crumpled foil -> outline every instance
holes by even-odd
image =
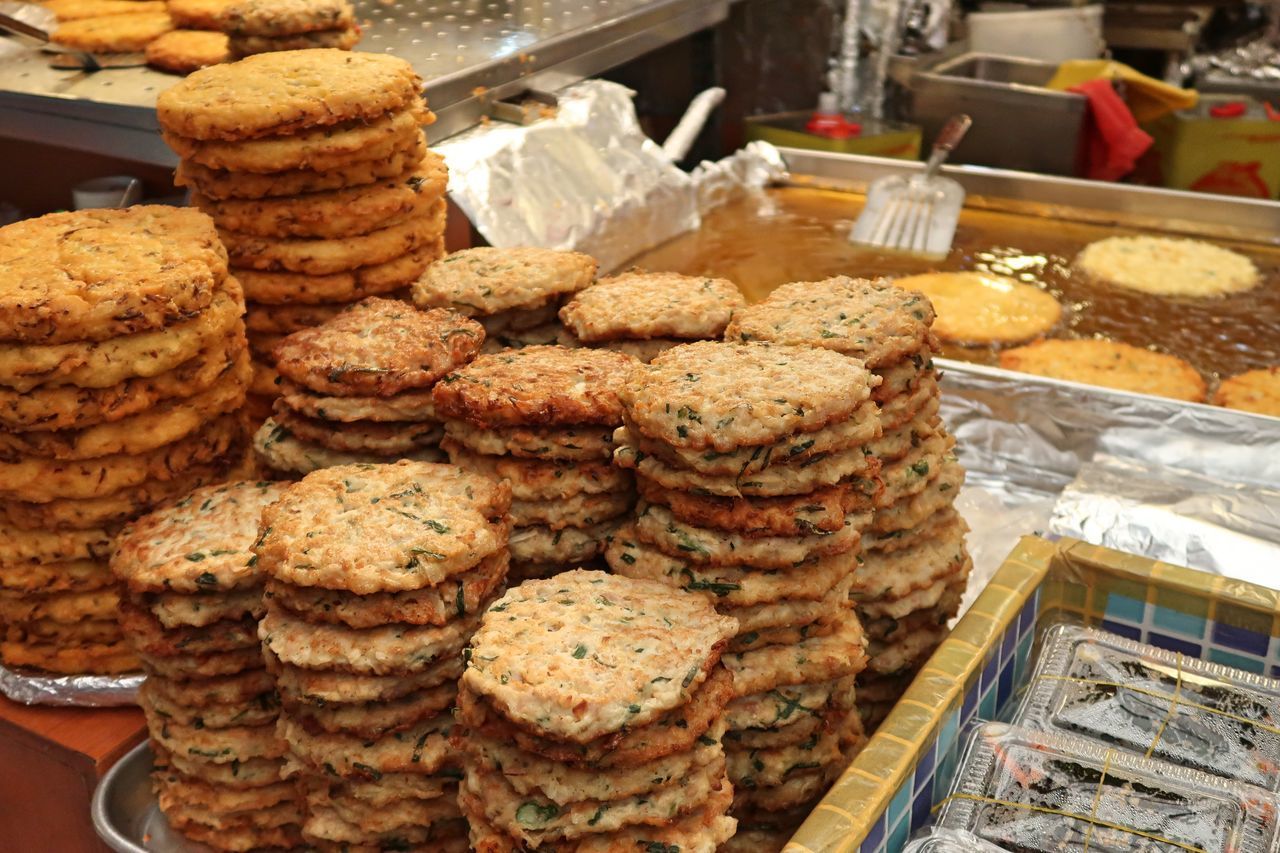
[[[660,147],[643,134],[636,117],[630,89],[603,80],[587,80],[560,91],[555,116],[524,127],[493,121],[436,144],[433,149],[445,157],[450,172],[449,195],[491,245],[502,247],[528,245],[587,252],[598,259],[602,271],[612,271],[640,253],[700,225],[699,200],[724,197],[732,180],[753,181],[758,188],[781,173],[781,158],[772,147],[757,144],[737,153],[724,164],[704,164],[695,177],[682,172],[665,157]]]
[[[1214,53],[1197,55],[1188,62],[1190,72],[1202,74],[1209,71],[1219,71],[1236,78],[1264,81],[1280,81],[1280,45],[1274,37],[1263,37],[1248,43]]]
[[[10,670],[0,665],[0,692],[9,699],[23,704],[86,707],[110,707],[136,704],[137,691],[145,677],[142,673],[111,676],[89,675],[61,676],[36,675]]]
[[[1280,563],[1280,490],[1232,482],[1101,454],[1084,465],[1055,504],[1050,530],[1059,534],[1078,538],[1103,546],[1270,587],[1280,586],[1276,571]]]
[[[969,473],[959,506],[978,537],[988,537],[996,551],[1004,541],[1012,548],[1011,528],[1030,521],[1023,534],[1043,527],[1046,506],[1052,506],[1048,530],[1097,544],[1280,588],[1280,517],[1280,419],[1022,375],[983,366],[937,359],[943,370],[942,417],[957,440],[957,454]],[[983,494],[990,499],[969,508],[963,502],[969,494]],[[975,559],[975,573],[987,561]]]
[[[770,184],[780,181],[787,175],[787,168],[780,152],[768,142],[752,141],[738,151],[718,161],[702,161],[690,175],[696,194],[698,211],[701,215]]]

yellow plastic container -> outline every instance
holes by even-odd
[[[1280,121],[1272,121],[1261,104],[1244,96],[1206,95],[1195,108],[1168,115],[1143,127],[1155,140],[1151,160],[1140,176],[1142,182],[1171,188],[1266,199],[1280,198]],[[1243,103],[1246,111],[1238,117],[1220,118],[1211,115],[1210,110],[1228,103]]]
[[[920,160],[922,137],[920,126],[870,120],[862,122],[862,134],[839,140],[810,133],[804,128],[812,114],[810,110],[749,117],[746,121],[746,136],[749,141],[762,140],[778,146],[802,148],[845,154],[853,154],[911,160]]]

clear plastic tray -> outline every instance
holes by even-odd
[[[1045,643],[1025,697],[1012,721],[1026,728],[1079,735],[1149,757],[1262,787],[1273,792],[1280,791],[1280,681],[1178,654],[1095,629],[1072,625],[1055,625],[1045,633]]]
[[[1261,789],[1114,749],[1084,738],[1034,731],[997,722],[977,727],[968,744],[953,792],[944,801],[938,826],[969,832],[1009,850],[1042,853],[1175,853],[1227,851],[1234,853],[1262,853],[1276,848],[1280,798]]]

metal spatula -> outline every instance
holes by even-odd
[[[850,236],[851,241],[875,247],[934,257],[943,257],[949,252],[965,194],[960,184],[949,178],[938,177],[937,173],[948,156],[963,138],[972,123],[969,116],[961,114],[952,117],[943,128],[934,144],[923,172],[908,178],[894,175],[874,180],[868,189],[866,205],[856,221]]]

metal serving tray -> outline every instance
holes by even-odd
[[[97,833],[111,849],[120,853],[154,853],[159,850],[168,853],[212,853],[212,848],[188,840],[172,830],[159,808],[152,791],[150,779],[153,757],[149,744],[144,742],[130,751],[115,764],[100,781],[94,793],[91,808],[92,819]]]
[[[409,60],[426,82],[425,93],[439,120],[427,130],[431,142],[450,136],[478,122],[493,101],[506,99],[532,87],[553,92],[726,19],[729,0],[394,0],[353,0],[364,35],[356,50],[393,54]],[[134,161],[173,166],[177,158],[160,140],[155,115],[156,96],[181,78],[142,67],[118,68],[90,74],[50,69],[47,54],[0,37],[0,136],[119,156]]]
[[[967,192],[965,207],[1022,213],[1042,218],[1125,226],[1211,238],[1243,240],[1280,247],[1280,202],[1102,182],[970,165],[944,166],[941,173],[959,182]],[[788,169],[799,183],[863,193],[870,181],[887,174],[909,175],[923,169],[923,164],[891,159],[831,153],[792,148],[779,148]]]
[[[974,120],[971,130],[952,156],[951,161],[1061,175],[1075,175],[1086,105],[1084,96],[1044,88],[1056,72],[1057,64],[1028,59],[979,53],[965,53],[914,74],[910,80],[913,119],[924,128],[925,144],[930,144],[946,121],[956,113],[968,113]]]

